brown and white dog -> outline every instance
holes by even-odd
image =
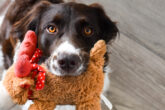
[[[46,63],[47,67],[50,72],[54,73],[59,76],[70,75],[74,76],[79,75],[84,71],[85,71],[88,65],[89,51],[97,41],[101,39],[105,40],[107,44],[112,41],[117,36],[118,30],[115,24],[105,13],[101,6],[97,4],[86,5],[78,3],[68,2],[70,3],[65,3],[61,0],[14,0],[10,5],[6,13],[3,21],[1,25],[0,34],[0,42],[2,46],[3,62],[5,69],[8,69],[17,58],[17,52],[27,30],[31,30],[35,31],[38,37],[38,46],[44,53],[42,59],[40,63]],[[0,86],[0,97],[3,96],[4,100],[0,102],[0,109],[7,110],[14,105],[11,100],[2,84]],[[108,53],[104,56],[106,57],[105,72],[108,73],[109,66],[108,63]],[[108,78],[108,74],[106,77]]]

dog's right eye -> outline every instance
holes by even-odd
[[[48,26],[46,30],[48,31],[46,32],[53,33],[57,33],[58,31],[57,27],[55,26],[51,26],[53,25],[49,26]]]

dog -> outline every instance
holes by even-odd
[[[43,50],[43,56],[41,59],[40,63],[45,63],[49,71],[59,76],[66,76],[64,75],[75,76],[79,75],[85,71],[88,65],[89,58],[89,54],[90,50],[97,41],[101,39],[105,40],[107,45],[113,41],[116,37],[119,30],[116,25],[106,14],[103,8],[99,4],[95,4],[87,5],[79,3],[71,2],[66,3],[61,0],[14,0],[10,5],[2,23],[0,31],[0,43],[2,47],[3,60],[4,68],[7,69],[17,60],[17,52],[26,32],[29,30],[33,30],[38,37],[38,42],[37,47]],[[0,96],[4,95],[3,96],[9,104],[9,102],[13,103],[1,83],[0,88],[3,92],[0,93]],[[106,53],[105,58],[106,63],[105,64],[105,72],[106,80],[108,77],[107,73],[109,73],[108,53]],[[5,104],[3,105],[4,102],[0,101],[0,109],[7,110],[10,108],[5,108],[7,105]],[[11,108],[14,104],[10,104]]]

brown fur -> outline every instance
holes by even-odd
[[[45,86],[43,90],[39,91],[36,91],[34,85],[34,81],[29,78],[23,78],[21,79],[14,76],[14,70],[13,66],[8,69],[7,74],[3,83],[15,103],[22,104],[24,104],[27,100],[27,92],[28,90],[23,89],[19,86],[22,84],[28,84],[32,85],[31,88],[33,91],[33,96],[32,96],[34,104],[30,106],[29,110],[52,110],[54,109],[56,105],[66,105],[64,104],[76,105],[76,110],[101,110],[100,103],[100,95],[102,91],[104,78],[103,70],[104,60],[104,55],[106,51],[106,46],[104,40],[99,40],[92,49],[90,53],[90,59],[87,71],[78,76],[64,76],[60,77],[53,74],[47,71],[46,78]]]
[[[24,35],[26,33],[22,33],[24,32],[28,30],[26,29],[25,31],[25,28],[28,24],[27,25],[28,20],[27,19],[25,24],[23,21],[22,25],[23,23],[24,28],[21,28],[22,34],[20,36],[17,32],[17,35],[14,35],[12,31],[18,23],[20,23],[22,18],[23,18],[34,8],[38,6],[41,2],[47,4],[53,3],[54,4],[61,3],[64,1],[62,0],[15,0],[10,6],[7,11],[4,19],[2,24],[0,28],[0,45],[2,45],[2,53],[3,51],[5,66],[4,64],[5,69],[9,69],[8,68],[13,62],[13,58],[15,51],[14,49],[16,45],[16,37],[20,37]],[[5,4],[1,7],[4,8],[8,4],[11,2],[5,2]],[[2,11],[0,7],[0,14],[1,14],[3,10]],[[11,0],[6,0],[9,1]],[[19,30],[14,30],[17,31]],[[30,18],[29,19],[30,21]]]

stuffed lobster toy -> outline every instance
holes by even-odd
[[[103,67],[104,63],[104,55],[106,51],[106,46],[103,40],[98,41],[90,51],[90,58],[87,70],[79,76],[57,76],[49,72],[44,64],[38,65],[37,63],[42,53],[39,49],[36,49],[37,38],[34,32],[28,31],[21,45],[17,56],[17,60],[7,71],[5,78],[3,82],[13,101],[18,104],[25,104],[28,99],[30,99],[34,102],[29,108],[29,110],[53,110],[58,105],[75,105],[77,110],[101,110],[100,95],[102,91],[104,79]]]

